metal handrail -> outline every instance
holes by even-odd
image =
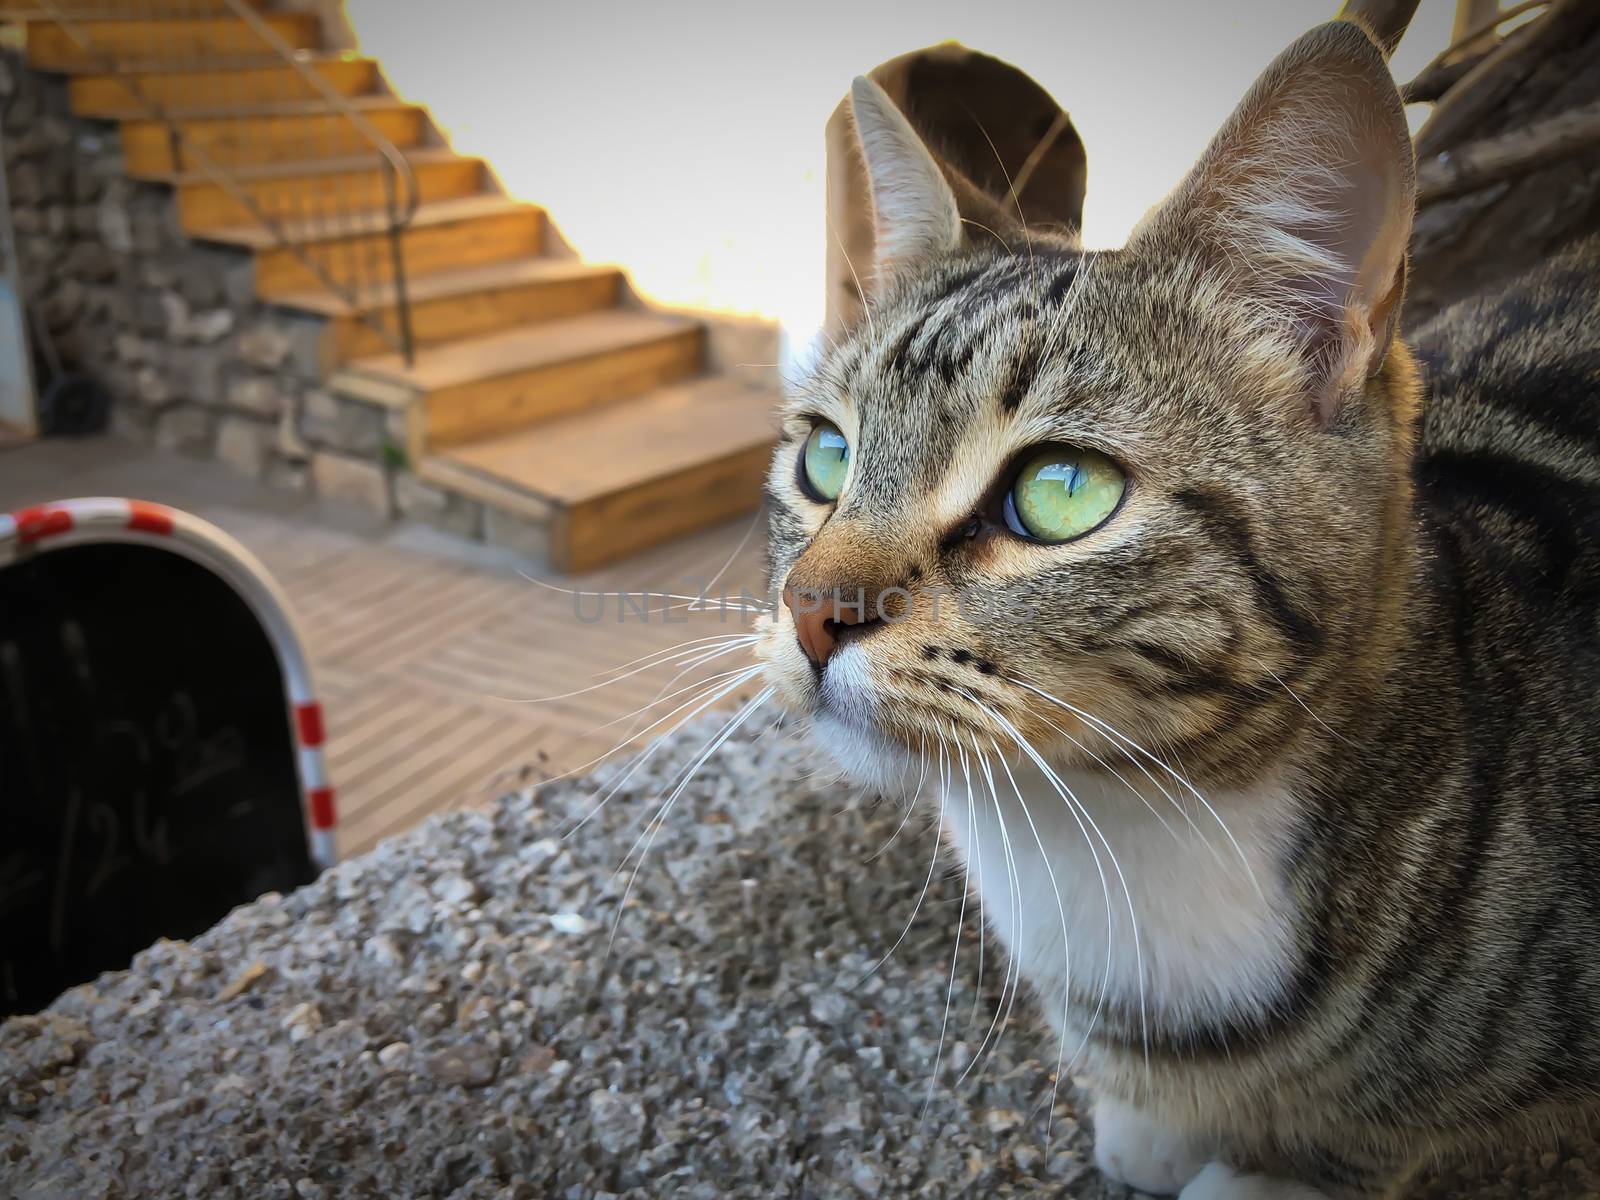
[[[98,46],[79,22],[87,19],[152,20],[175,15],[173,7],[136,4],[77,13],[66,11],[57,0],[37,0],[38,8],[150,115],[166,128],[174,149],[174,169],[181,170],[192,164],[242,208],[270,236],[273,246],[288,251],[334,296],[409,364],[414,360],[414,342],[404,268],[403,233],[421,203],[413,167],[402,152],[277,33],[248,0],[223,0],[226,12],[250,30],[274,65],[287,65],[314,95],[322,111],[338,119],[377,155],[383,192],[381,232],[388,244],[387,279],[382,263],[361,263],[353,249],[347,250],[344,272],[308,251],[306,244],[323,236],[367,232],[370,209],[350,206],[341,194],[331,206],[319,200],[307,214],[303,197],[295,197],[293,220],[312,231],[312,237],[295,239],[282,215],[259,203],[236,173],[183,132],[182,115],[149,94],[139,83],[136,74],[157,66],[184,72],[260,65],[260,56],[183,57],[162,45],[149,57],[127,62]],[[383,320],[383,306],[363,307],[363,294],[376,295],[386,284],[393,288],[394,329]],[[215,106],[217,116],[249,119],[251,104],[240,104],[232,111],[226,103]],[[224,10],[205,7],[201,12],[175,14],[221,20]]]
[[[319,74],[308,66],[295,48],[285,41],[247,0],[224,0],[229,9],[256,32],[261,39],[271,46],[282,60],[293,67],[330,107],[351,123],[389,164],[398,182],[404,184],[404,196],[400,212],[400,224],[409,223],[421,201],[412,166],[402,152],[375,127]]]

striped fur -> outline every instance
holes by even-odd
[[[1504,1131],[1548,1127],[1600,1099],[1600,336],[1600,241],[1439,317],[1404,344],[1392,339],[1409,209],[1409,151],[1394,151],[1398,105],[1377,52],[1350,26],[1310,34],[1273,67],[1178,196],[1121,252],[1087,253],[1061,241],[965,247],[892,272],[864,320],[795,391],[769,482],[773,582],[846,595],[907,589],[899,619],[855,631],[824,668],[804,659],[787,613],[770,619],[761,649],[770,680],[850,774],[890,791],[929,761],[947,767],[950,838],[983,871],[986,911],[1101,1096],[1103,1166],[1125,1180],[1184,1187],[1183,1196],[1387,1196],[1426,1158]],[[1081,541],[1043,547],[1009,536],[992,514],[1021,454],[1056,442],[1096,448],[1125,466],[1131,484],[1117,516]],[[1296,204],[1294,179],[1350,199],[1304,162],[1340,139],[1284,136],[1276,111],[1352,113],[1353,157],[1395,164],[1358,186],[1379,212],[1362,240]],[[812,502],[797,484],[799,450],[817,420],[834,422],[851,444],[852,466],[836,505]],[[1036,748],[1093,819],[1099,843],[1023,752],[1019,739]],[[1128,868],[1104,905],[1095,844]],[[1010,913],[1008,868],[1029,891]],[[1262,210],[1274,173],[1289,195]]]

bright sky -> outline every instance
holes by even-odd
[[[456,0],[448,6],[404,0],[347,0],[348,13],[365,51],[381,59],[397,91],[428,106],[457,149],[486,156],[511,193],[543,205],[563,235],[586,260],[620,262],[646,297],[667,303],[776,317],[797,344],[807,341],[823,316],[823,124],[855,75],[905,51],[951,38],[1007,60],[1033,75],[1071,114],[1087,146],[1089,173],[1084,239],[1094,247],[1119,245],[1138,218],[1176,183],[1261,68],[1298,34],[1335,13],[1338,0],[904,0],[823,0],[767,6],[744,0],[530,3],[525,0]],[[1421,10],[1394,62],[1396,77],[1406,80],[1446,45],[1454,0],[1422,0]]]

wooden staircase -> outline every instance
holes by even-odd
[[[265,12],[274,32],[302,52],[304,61],[407,157],[421,202],[403,235],[404,295],[414,336],[414,361],[407,364],[363,317],[393,312],[403,299],[394,283],[364,289],[355,307],[323,286],[306,256],[332,270],[350,259],[390,253],[381,207],[385,180],[324,102],[308,99],[296,68],[273,57],[221,0],[140,0],[141,20],[115,19],[130,0],[96,0],[93,56],[50,20],[28,20],[26,53],[33,68],[67,74],[74,114],[118,123],[128,175],[172,188],[182,229],[191,238],[253,255],[255,293],[268,303],[325,320],[321,357],[334,392],[382,401],[406,413],[408,466],[431,485],[543,526],[551,565],[577,572],[754,509],[775,435],[773,390],[707,373],[706,332],[699,322],[630,304],[621,271],[549,255],[544,212],[495,191],[482,162],[434,142],[425,110],[386,94],[376,62],[324,48],[315,16]],[[213,176],[186,168],[180,157],[185,143],[200,147],[261,208],[339,203],[351,215],[331,230],[327,221],[286,219],[270,232]],[[221,64],[201,70],[162,58],[163,46],[199,48]],[[105,69],[104,47],[116,49],[120,74],[137,82],[138,94]],[[142,107],[141,95],[163,105],[183,136]],[[26,5],[0,0],[0,16]]]

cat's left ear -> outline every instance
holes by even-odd
[[[881,283],[892,279],[895,273],[955,252],[961,244],[961,221],[955,196],[932,156],[898,107],[879,85],[864,76],[855,78],[851,92],[853,112],[870,187],[874,218],[876,273]]]
[[[1196,249],[1232,288],[1242,289],[1295,339],[1310,371],[1313,409],[1323,422],[1331,421],[1340,399],[1381,368],[1393,337],[1404,291],[1405,257],[1414,209],[1416,168],[1402,104],[1382,53],[1361,26],[1335,21],[1303,35],[1266,69],[1174,195],[1141,224],[1129,246],[1157,243],[1164,249]]]

